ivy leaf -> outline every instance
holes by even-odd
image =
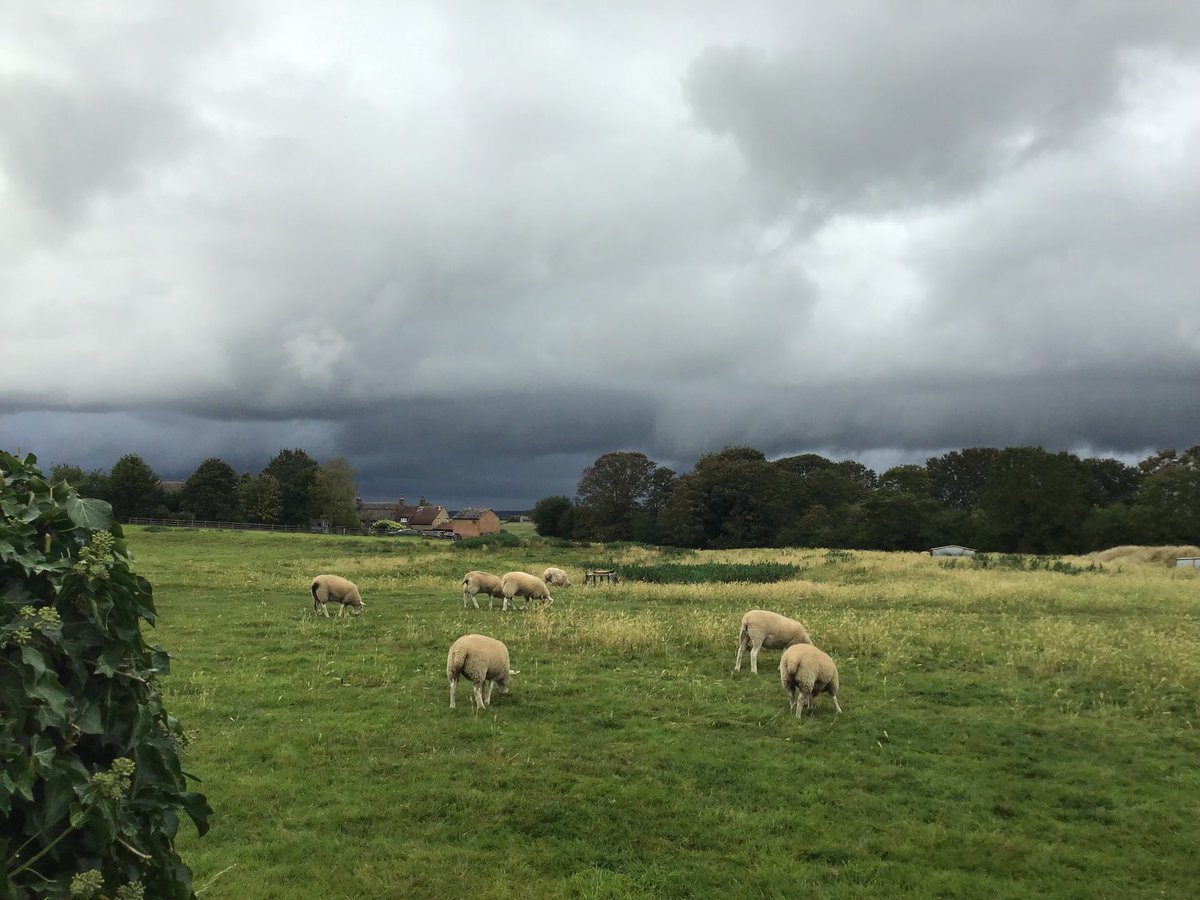
[[[44,658],[40,650],[31,645],[23,645],[21,651],[22,661],[33,669],[36,676],[40,677],[46,670],[46,666]]]
[[[86,498],[72,497],[65,504],[67,513],[71,520],[76,526],[92,531],[108,531],[114,523],[111,505],[105,501],[93,498]]]

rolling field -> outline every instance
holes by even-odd
[[[684,553],[620,546],[474,548],[434,541],[128,528],[135,569],[153,582],[161,621],[149,638],[172,653],[173,671],[164,681],[168,706],[189,731],[188,764],[216,812],[204,839],[185,823],[178,843],[203,898],[542,897],[1192,897],[1200,880],[1200,573],[1113,560],[1094,571],[975,567],[914,554],[771,550]],[[556,589],[553,609],[509,613],[461,608],[462,573],[563,566],[581,583],[583,565],[609,562],[676,577],[682,567],[733,563],[748,571],[796,566],[788,579],[762,584],[644,582]],[[842,715],[822,696],[815,717],[792,718],[777,674],[778,651],[762,651],[758,675],[731,673],[740,615],[757,606],[799,618],[840,667]],[[520,673],[487,712],[472,714],[469,682],[460,683],[457,709],[449,710],[444,658],[452,640],[474,630],[504,640]],[[355,579],[367,604],[363,618],[314,619],[307,582],[325,570]]]

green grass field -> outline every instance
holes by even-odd
[[[430,540],[129,529],[136,569],[154,583],[161,620],[152,637],[174,656],[165,685],[169,707],[189,729],[188,762],[217,813],[202,840],[185,824],[179,844],[203,898],[540,897],[1192,897],[1200,884],[1200,627],[1200,572],[1114,561],[1084,574],[949,565],[921,555],[777,550],[683,553],[624,546],[468,548]],[[513,613],[461,608],[462,573],[563,566],[581,583],[584,562],[610,558],[625,566],[779,563],[799,567],[794,579],[770,583],[638,583],[558,589],[553,609]],[[842,716],[822,697],[814,717],[791,718],[777,672],[778,652],[762,651],[758,675],[731,673],[740,614],[757,606],[798,617],[840,666]],[[449,710],[444,658],[452,640],[474,630],[505,640],[517,670],[511,694],[473,715],[468,682],[460,684],[458,709]],[[306,585],[322,570],[343,574],[359,583],[367,605],[363,618],[314,619]]]

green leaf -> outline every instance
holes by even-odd
[[[199,836],[204,836],[210,828],[209,820],[213,812],[212,808],[207,802],[205,795],[194,792],[185,792],[179,795],[185,810],[196,825]]]
[[[108,502],[93,498],[85,498],[73,497],[66,502],[66,510],[72,522],[77,526],[93,531],[103,531],[108,530],[114,525],[114,520],[111,506]]]
[[[31,645],[23,645],[21,651],[22,661],[33,669],[36,676],[41,676],[46,670],[45,660],[41,651],[37,648]]]

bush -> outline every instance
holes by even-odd
[[[500,547],[511,548],[519,547],[523,545],[522,539],[507,531],[502,530],[498,533],[477,536],[463,539],[454,543],[455,549],[470,549],[474,550]]]
[[[634,565],[623,565],[618,567],[621,578],[630,581],[683,584],[744,582],[749,583],[771,583],[798,578],[803,569],[796,565],[765,562],[738,564],[710,563],[699,565],[663,564],[650,566]],[[587,564],[586,569],[612,569],[612,565]]]
[[[36,467],[35,458],[0,453],[0,704],[0,808],[5,826],[0,835],[0,896],[13,898],[50,897],[192,898],[192,875],[173,848],[181,811],[205,834],[211,811],[203,795],[188,791],[181,761],[183,728],[163,707],[158,678],[170,670],[167,653],[142,639],[141,620],[153,625],[156,616],[150,583],[132,573],[122,532],[107,502],[82,498],[64,482],[51,484]]]

